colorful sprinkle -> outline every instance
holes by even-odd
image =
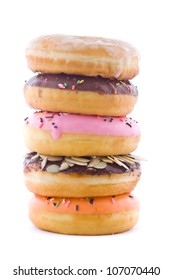
[[[61,202],[59,200],[57,203],[53,203],[54,206],[58,207],[59,206]]]
[[[40,129],[43,125],[43,121],[39,126]]]
[[[126,122],[126,126],[127,124],[129,127],[133,127],[132,126],[130,123]]]
[[[97,209],[99,212],[103,212],[104,210],[104,208],[102,207],[97,207]]]
[[[114,197],[111,197],[111,200],[113,204],[115,204],[115,200]]]
[[[62,84],[58,84],[58,87],[61,89],[65,89],[65,86]]]
[[[70,204],[70,200],[68,200],[65,205],[66,209]]]
[[[75,208],[77,212],[79,209],[79,205],[76,205]]]
[[[77,84],[80,84],[84,82],[84,80],[79,80],[78,79]]]
[[[75,90],[75,85],[72,85],[72,90]]]
[[[93,206],[94,202],[94,199],[90,199],[89,201],[91,205],[92,204]]]
[[[50,197],[47,197],[47,204],[49,205],[52,200],[53,202],[54,198]]]
[[[128,91],[131,91],[130,87],[125,83],[122,81],[119,82],[126,87]]]
[[[109,83],[112,87],[114,90],[114,94],[116,94],[116,90],[115,86],[111,83],[109,81]]]

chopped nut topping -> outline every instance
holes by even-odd
[[[51,164],[53,165],[48,166],[46,170],[51,173],[55,173],[59,172],[59,166],[55,164]]]
[[[32,163],[33,162],[39,160],[41,163],[41,167],[42,171],[45,168],[47,172],[53,173],[57,173],[61,171],[65,170],[76,165],[82,166],[86,166],[88,170],[97,169],[102,169],[106,168],[108,164],[112,164],[115,163],[120,166],[124,167],[127,170],[137,162],[139,162],[144,159],[137,156],[136,156],[129,154],[125,155],[109,156],[101,156],[81,157],[75,157],[53,156],[48,156],[36,153],[33,156],[33,152],[32,155],[30,159]],[[29,152],[26,156],[26,158],[30,156]]]

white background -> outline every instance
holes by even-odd
[[[65,268],[69,265],[74,268],[96,268],[104,271],[97,276],[83,276],[82,279],[141,279],[170,279],[173,273],[171,269],[172,247],[172,184],[172,131],[173,126],[172,115],[173,73],[172,8],[171,1],[137,1],[133,0],[105,1],[98,0],[79,1],[75,0],[47,1],[4,1],[0,6],[0,108],[1,152],[0,173],[1,177],[0,222],[0,245],[1,263],[0,274],[2,279],[58,279],[58,276],[41,277],[13,276],[13,269],[19,266],[26,268],[34,267],[41,268],[50,268],[54,267]],[[143,164],[143,174],[140,182],[133,193],[138,196],[141,205],[140,218],[138,223],[134,229],[128,232],[116,235],[89,237],[60,235],[46,232],[39,230],[32,225],[28,218],[27,206],[30,195],[23,183],[22,164],[25,151],[22,132],[23,120],[31,110],[25,105],[23,98],[23,89],[24,81],[34,75],[27,67],[24,51],[28,42],[37,36],[48,33],[54,33],[80,35],[91,35],[122,39],[128,41],[139,49],[141,54],[140,73],[133,82],[139,88],[139,97],[138,102],[131,116],[138,120],[142,133],[142,138],[138,149],[135,153],[147,159]],[[161,270],[161,276],[106,276],[106,270],[107,266],[138,266],[145,267],[158,266]],[[80,279],[76,275],[71,278]]]

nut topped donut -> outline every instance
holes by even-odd
[[[35,152],[31,152],[26,155],[24,163],[24,176],[26,185],[30,191],[39,195],[59,197],[92,197],[101,196],[118,195],[123,193],[130,192],[133,190],[140,178],[141,172],[139,160],[136,156],[133,155],[100,157],[95,156],[93,157],[61,157],[63,156],[56,157],[41,155]]]
[[[140,130],[137,122],[128,117],[110,117],[96,116],[82,115],[63,113],[58,113],[37,111],[32,115],[25,119],[24,132],[24,138],[26,146],[31,150],[45,155],[62,156],[99,156],[123,154],[128,154],[135,150],[140,139]]]
[[[31,107],[35,109],[57,112],[63,112],[93,115],[112,116],[123,116],[129,114],[133,109],[137,101],[138,93],[137,89],[130,81],[105,78],[99,76],[95,77],[90,77],[78,75],[56,74],[42,74],[40,73],[30,79],[25,83],[24,90],[24,95],[26,103]]]
[[[125,80],[131,79],[137,75],[139,71],[139,65],[138,67],[139,57],[138,52],[131,44],[122,41],[98,37],[90,37],[54,34],[55,35],[49,35],[41,36],[31,41],[26,50],[26,57],[28,62],[28,66],[33,72],[51,73],[53,74],[58,73],[62,73],[89,76],[99,76],[111,78],[116,78],[120,80],[124,79]]]

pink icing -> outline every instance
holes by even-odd
[[[95,135],[119,136],[136,136],[140,134],[140,130],[137,122],[128,117],[104,117],[98,116],[82,115],[62,113],[40,112],[36,112],[31,116],[26,119],[26,124],[32,127],[38,128],[49,131],[54,139],[57,140],[63,132],[66,133],[86,134]]]

